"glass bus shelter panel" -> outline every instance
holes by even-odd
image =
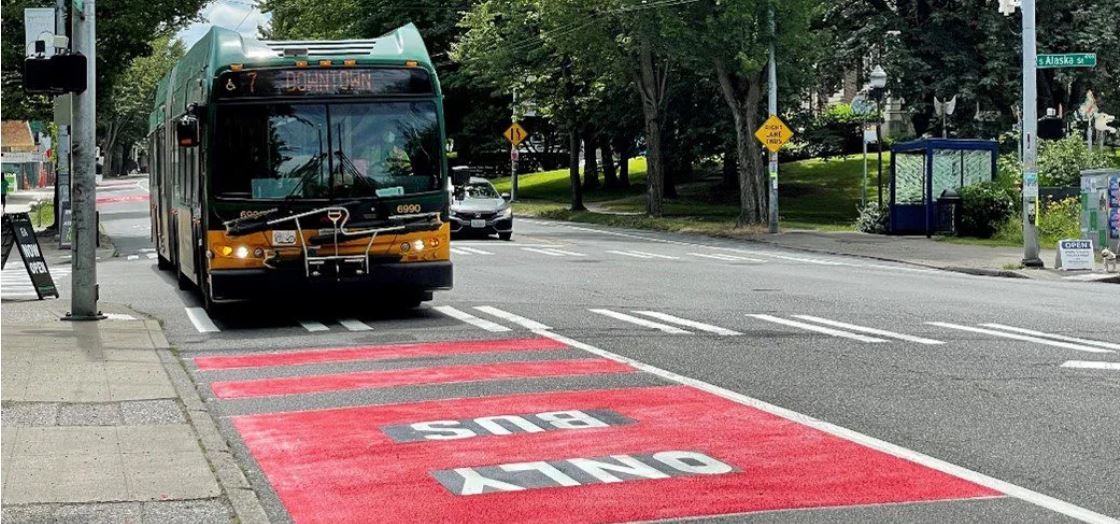
[[[895,158],[895,185],[894,204],[900,204],[905,205],[914,204],[918,205],[923,204],[925,183],[925,153],[896,153]]]

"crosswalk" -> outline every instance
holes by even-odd
[[[809,314],[743,313],[722,313],[723,325],[666,311],[609,307],[592,307],[585,310],[608,323],[583,326],[584,329],[621,329],[671,336],[685,336],[742,337],[776,331],[783,336],[798,337],[806,335],[847,340],[863,344],[912,344],[916,347],[942,345],[972,341],[977,334],[988,340],[1008,340],[1032,345],[1099,354],[1115,354],[1120,348],[1118,343],[1043,331],[998,323],[967,324],[939,321],[931,321],[915,324],[923,330],[918,334],[890,325],[891,329]],[[535,333],[552,332],[554,328],[540,320],[491,305],[474,305],[468,306],[436,305],[431,310],[447,318],[489,333],[507,333],[517,330],[527,330]],[[385,328],[376,321],[353,318],[298,320],[293,323],[308,334],[376,332]],[[199,333],[219,333],[222,329],[200,308],[187,307],[186,314]],[[1062,364],[1063,368],[1115,371],[1120,364],[1111,362],[1070,361]],[[961,339],[961,332],[969,334]]]
[[[23,264],[17,256],[10,259],[8,264],[0,272],[0,297],[12,299],[34,299],[38,296]],[[49,267],[50,274],[57,288],[61,289],[71,274],[71,267],[67,265],[57,265]]]

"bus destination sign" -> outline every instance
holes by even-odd
[[[301,68],[297,69],[272,69],[233,71],[222,74],[217,80],[216,93],[219,98],[232,98],[310,96],[357,96],[433,94],[432,84],[428,71],[418,68]]]

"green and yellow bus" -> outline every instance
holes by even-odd
[[[181,289],[200,288],[208,310],[224,303],[279,296],[290,298],[321,291],[334,298],[341,293],[364,295],[371,304],[416,305],[452,285],[448,227],[449,187],[440,84],[418,30],[410,24],[377,39],[333,41],[262,41],[216,27],[190,49],[158,86],[150,126],[152,235],[161,268],[176,272]]]

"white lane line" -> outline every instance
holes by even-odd
[[[846,323],[819,317],[808,315],[792,315],[797,318],[844,329],[892,338],[929,345],[939,345],[945,343],[942,341],[909,335],[885,330],[856,325]]]
[[[741,335],[742,333],[728,329],[688,319],[678,317],[660,312],[650,311],[632,311],[635,313],[654,318],[667,322],[725,336],[734,336]]]
[[[659,323],[606,309],[590,309],[591,312],[617,319],[644,327],[655,329],[670,334],[691,334],[690,332],[673,326]]]
[[[1070,503],[942,460],[874,437],[708,383],[678,374],[586,344],[551,331],[540,330],[536,334],[614,361],[627,364],[637,369],[677,383],[693,387],[706,392],[796,423],[801,424],[874,450],[894,456],[988,488],[1004,494],[1081,521],[1096,524],[1120,524],[1119,520]]]
[[[486,255],[493,255],[494,253],[479,249],[470,247],[459,247],[458,249],[466,252],[471,254]]]
[[[1095,353],[1113,353],[1113,351],[1105,349],[1059,341],[1044,339],[1036,337],[994,330],[961,325],[944,322],[927,322],[927,324],[942,327],[990,335],[1000,337],[1058,347],[1080,351]]]
[[[189,319],[199,333],[211,333],[220,332],[220,330],[214,323],[203,308],[199,307],[187,307],[185,309]]]
[[[560,254],[562,256],[567,256],[584,257],[589,256],[582,253],[553,248],[547,248],[542,251],[546,251]]]
[[[494,316],[532,330],[550,330],[552,328],[544,324],[491,306],[476,306],[474,309]]]
[[[470,253],[466,251],[461,248],[457,248],[453,247],[449,249],[453,254],[462,255],[469,255]]]
[[[688,253],[689,255],[706,258],[724,261],[732,261],[730,262],[741,261],[756,262],[760,263],[765,262],[765,260],[754,258],[723,254]]]
[[[506,332],[511,331],[511,329],[493,322],[475,316],[450,306],[437,306],[434,309],[447,316],[475,326],[490,332]]]
[[[543,249],[531,248],[525,247],[521,250],[525,251],[537,253],[555,257],[561,257],[566,256],[562,254],[550,251],[547,251]]]
[[[642,255],[649,257],[664,259],[675,260],[679,260],[680,257],[651,253],[640,251],[631,251],[631,253]]]
[[[146,253],[146,257],[149,259],[154,259],[158,256],[157,253]]]
[[[1011,331],[1029,335],[1070,342],[1116,350],[1120,350],[1120,344],[1106,342],[1072,337],[1038,331],[995,323],[986,323],[981,325],[987,327],[994,328],[1006,331]]]
[[[329,328],[325,325],[317,321],[299,321],[300,325],[309,332],[314,332],[329,331]]]
[[[750,317],[766,321],[830,335],[838,337],[851,339],[863,342],[872,343],[877,343],[886,342],[886,340],[856,334],[845,331],[838,330],[791,320],[764,314],[748,314]]]
[[[131,261],[133,260],[137,260],[139,259],[139,255],[129,255],[128,257],[127,255],[127,260]]]
[[[1068,361],[1059,366],[1065,368],[1090,369],[1095,369],[1115,371],[1120,371],[1120,362],[1081,361]]]
[[[740,256],[736,255],[720,254],[722,256],[729,258],[733,260],[747,261],[761,263],[766,262],[766,260],[762,259],[747,257]]]
[[[340,319],[338,323],[350,331],[368,331],[372,329],[370,326],[359,320],[355,319]]]
[[[645,259],[649,259],[654,257],[645,255],[629,252],[610,250],[605,252],[614,254],[636,258]]]

